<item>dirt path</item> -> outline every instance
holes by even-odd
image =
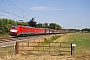
[[[63,36],[54,41],[55,42],[63,42],[66,38],[67,40],[67,36],[71,34],[72,33],[68,34],[67,34],[64,36],[60,35]]]
[[[45,55],[39,56],[35,56],[31,55],[33,56],[28,56],[20,58],[22,60],[22,59],[25,60],[23,59],[28,60],[76,60],[70,56],[55,56]]]

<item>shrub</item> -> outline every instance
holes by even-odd
[[[54,35],[56,36],[52,36],[49,40],[45,38],[44,37],[44,42],[52,42],[57,39],[61,37],[60,35]]]

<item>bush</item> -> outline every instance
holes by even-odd
[[[45,38],[44,37],[44,42],[52,42],[57,39],[61,37],[60,35],[54,35],[56,36],[52,36],[49,40]]]
[[[45,38],[44,37],[44,42],[48,42],[49,41]]]

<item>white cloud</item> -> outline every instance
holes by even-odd
[[[56,11],[60,10],[64,10],[62,9],[49,7],[33,7],[29,9],[32,10],[39,10],[43,11],[52,10]]]

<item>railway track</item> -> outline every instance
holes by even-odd
[[[7,38],[0,38],[0,48],[10,46],[15,45],[17,41],[21,42],[26,41],[35,40],[40,38],[44,38],[49,36],[51,35],[40,35],[36,36],[32,36],[24,37],[13,38],[15,37]],[[54,35],[55,35],[55,34],[54,33]],[[53,36],[53,35],[52,34],[52,36]]]

